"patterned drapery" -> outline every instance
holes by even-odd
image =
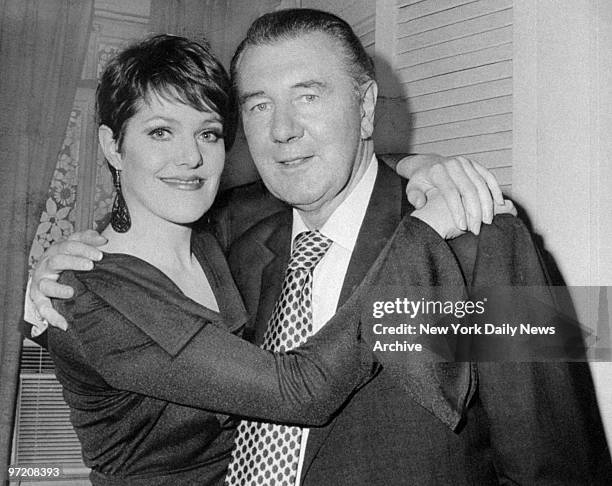
[[[21,317],[25,283],[27,275],[27,251],[34,237],[69,116],[86,49],[94,1],[58,0],[0,0],[0,7],[0,107],[0,132],[2,141],[0,147],[0,248],[0,273],[3,284],[0,288],[0,408],[0,483],[5,482],[10,455],[21,342],[17,324]],[[62,226],[55,223],[62,212],[52,206],[48,208],[49,225],[54,225],[54,231],[62,231]],[[69,193],[58,187],[60,197],[70,198]]]

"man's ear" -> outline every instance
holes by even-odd
[[[375,107],[377,99],[378,90],[376,81],[370,80],[360,86],[361,106],[361,139],[368,139],[372,136],[374,128],[374,119]]]
[[[122,170],[122,157],[112,131],[107,125],[100,125],[98,129],[98,136],[100,145],[107,161],[117,170]]]

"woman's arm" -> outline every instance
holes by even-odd
[[[287,353],[270,353],[241,339],[222,327],[191,315],[175,315],[176,321],[191,321],[189,325],[176,328],[178,332],[194,334],[180,350],[159,342],[160,335],[150,335],[130,321],[109,302],[87,288],[72,274],[66,273],[65,278],[76,291],[74,298],[59,304],[60,310],[68,319],[70,326],[67,332],[50,328],[50,351],[61,354],[68,346],[77,348],[85,363],[93,368],[110,386],[180,404],[259,419],[313,425],[324,424],[354,390],[374,375],[378,368],[370,348],[360,340],[358,308],[346,307],[306,344]]]

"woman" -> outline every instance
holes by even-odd
[[[352,391],[376,372],[371,353],[360,339],[357,323],[332,322],[302,347],[278,356],[247,343],[235,335],[248,320],[222,254],[212,236],[194,236],[191,225],[208,210],[217,192],[227,146],[231,144],[235,127],[229,81],[223,68],[206,48],[182,38],[163,35],[148,39],[124,50],[106,67],[97,90],[100,144],[113,174],[117,196],[110,225],[102,232],[108,240],[105,258],[90,272],[64,272],[61,280],[75,289],[74,298],[54,304],[71,325],[67,332],[49,329],[48,345],[71,412],[71,420],[81,442],[86,465],[92,468],[91,479],[94,485],[216,484],[222,482],[232,446],[233,426],[226,413],[268,420],[311,425],[324,424]]]

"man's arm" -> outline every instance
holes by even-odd
[[[478,363],[478,393],[490,423],[490,440],[496,456],[496,470],[501,484],[575,485],[580,484],[607,485],[612,477],[612,467],[590,373],[588,363]]]
[[[66,299],[72,297],[75,290],[71,287],[57,282],[61,273],[66,270],[86,271],[93,269],[93,262],[101,260],[104,253],[97,247],[104,245],[108,240],[92,229],[71,234],[66,240],[55,243],[47,249],[35,267],[28,285],[24,305],[24,320],[33,325],[37,331],[33,331],[34,336],[38,335],[45,330],[49,323],[56,327],[67,330],[67,323],[63,316],[54,309],[51,302],[50,298]]]
[[[496,454],[497,472],[501,483],[555,485],[594,484],[608,484],[612,474],[612,467],[588,363],[584,362],[497,362],[478,362],[478,394],[489,420],[491,445]],[[474,272],[471,280],[474,287],[483,288],[497,286],[519,287],[526,286],[546,286],[548,282],[537,250],[526,227],[519,219],[501,216],[483,230],[479,238]],[[451,242],[451,246],[460,243],[460,238]]]

